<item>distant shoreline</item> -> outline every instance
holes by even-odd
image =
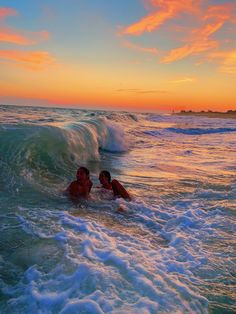
[[[201,112],[187,111],[183,111],[175,113],[172,113],[172,115],[187,116],[198,116],[212,118],[217,118],[232,119],[236,119],[236,109],[235,111],[219,112],[211,112],[213,111],[205,112]]]

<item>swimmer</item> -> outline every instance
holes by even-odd
[[[89,170],[85,167],[79,167],[76,174],[76,180],[70,183],[70,184],[66,190],[66,194],[68,194],[72,201],[76,201],[82,198],[84,199],[88,199],[89,195],[90,192],[93,184],[89,176]]]
[[[112,180],[111,181],[111,176],[109,171],[104,170],[100,172],[99,176],[99,180],[102,185],[103,188],[108,190],[112,190],[113,192],[114,197],[121,197],[127,200],[131,200],[131,198],[129,194],[123,186],[119,181],[114,179]],[[120,207],[116,210],[119,212],[124,212],[124,208]]]

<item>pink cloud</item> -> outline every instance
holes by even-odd
[[[201,21],[202,26],[192,30],[189,37],[186,41],[189,43],[179,48],[172,49],[164,58],[162,58],[161,62],[168,63],[176,61],[184,58],[191,55],[196,55],[203,52],[219,47],[220,43],[219,41],[210,39],[212,35],[222,28],[225,23],[231,16],[232,5],[226,5],[224,6],[221,5],[217,6],[210,6],[202,17],[200,23]]]
[[[0,7],[0,22],[4,20],[6,18],[4,17],[11,16],[15,16],[17,15],[17,11],[14,9],[10,8]]]
[[[0,28],[0,42],[13,43],[13,44],[24,45],[31,45],[35,44],[40,41],[48,39],[50,34],[46,31],[36,32],[27,32],[27,35],[21,34],[20,32],[13,30],[9,28]]]
[[[3,59],[9,61],[10,59],[12,65],[19,66],[34,70],[40,70],[52,64],[55,60],[48,52],[44,51],[29,51],[9,50],[0,50],[0,59]]]
[[[134,50],[144,52],[151,54],[158,54],[158,50],[155,48],[151,48],[145,47],[132,43],[128,41],[124,41],[123,44],[125,46]]]
[[[191,55],[196,55],[198,54],[214,48],[217,48],[218,46],[218,42],[216,41],[211,41],[207,40],[205,41],[198,41],[194,42],[191,44],[183,46],[182,47],[171,50],[168,55],[162,58],[161,61],[163,63],[170,63],[175,61],[180,60]]]
[[[4,19],[8,16],[14,16],[18,14],[17,11],[11,8],[0,8],[0,22],[2,22],[0,26],[0,42],[13,43],[13,44],[24,45],[31,45],[36,44],[41,41],[43,40],[47,40],[50,36],[49,32],[45,31],[33,32],[16,30],[8,26],[4,25]]]
[[[13,66],[22,67],[33,70],[39,70],[44,69],[55,61],[53,57],[46,51],[33,51],[11,50],[0,50],[0,62],[6,64]],[[5,25],[5,21],[4,21],[7,16],[14,16],[18,14],[18,12],[11,8],[6,8],[2,7],[0,10],[0,43],[2,42],[20,45],[33,45],[38,43],[43,40],[47,40],[50,36],[49,32],[45,31],[45,30],[37,32],[23,31],[16,30],[10,27]]]
[[[214,35],[226,25],[228,26],[236,21],[236,3],[230,2],[218,5],[207,5],[207,1],[197,0],[145,0],[145,8],[150,12],[138,21],[126,27],[122,30],[121,35],[139,36],[144,34],[146,32],[153,32],[157,30],[170,19],[175,19],[176,24],[183,13],[193,17],[193,25],[188,27],[188,29],[181,27],[181,34],[179,33],[180,27],[178,24],[172,30],[172,34],[178,33],[178,38],[181,44],[179,47],[176,47],[165,53],[162,53],[161,63],[169,63],[177,61],[193,55],[193,56],[205,54],[210,51],[217,51],[223,43],[227,43],[227,38],[223,40],[214,36]],[[131,45],[125,45],[130,48],[135,48]],[[230,30],[227,28],[229,32],[228,35],[230,35]],[[233,43],[229,38],[229,42]]]
[[[132,24],[128,27],[124,28],[121,34],[126,35],[140,35],[146,32],[151,32],[157,29],[164,23],[168,20],[176,16],[181,13],[186,12],[191,12],[198,11],[198,7],[201,1],[199,0],[149,0],[145,1],[154,8],[153,12],[152,12],[137,22]]]

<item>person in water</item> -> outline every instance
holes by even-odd
[[[127,200],[131,200],[131,198],[129,194],[119,181],[114,179],[112,180],[111,181],[111,176],[109,171],[104,170],[100,172],[99,176],[99,180],[102,185],[103,188],[108,190],[112,190],[114,195],[114,197],[121,197]]]
[[[90,192],[93,184],[89,176],[89,170],[85,167],[79,167],[76,174],[76,180],[70,183],[70,184],[66,190],[66,192],[73,201],[76,201],[80,199],[81,198],[88,199],[89,195]]]

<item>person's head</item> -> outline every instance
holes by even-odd
[[[89,170],[85,167],[79,167],[77,171],[76,176],[78,181],[84,181],[88,179],[89,179]]]
[[[102,185],[106,184],[110,184],[111,182],[111,176],[109,171],[104,170],[100,172],[99,176],[99,180]]]

